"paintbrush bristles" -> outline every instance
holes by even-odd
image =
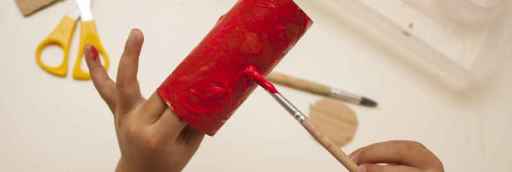
[[[357,172],[358,168],[357,164],[335,144],[331,142],[329,138],[323,135],[316,129],[314,124],[311,123],[310,119],[306,119],[306,120],[302,122],[303,127],[309,132],[312,137],[326,149],[327,149],[329,153],[333,156],[346,168],[351,172]]]

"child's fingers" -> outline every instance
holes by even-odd
[[[435,155],[427,149],[422,145],[416,142],[408,141],[391,141],[387,142],[374,144],[356,151],[351,156],[353,160],[357,162],[357,164],[369,164],[388,163],[401,165],[405,165],[418,168],[425,169],[438,168],[442,168],[442,165]]]
[[[115,105],[114,97],[115,91],[115,84],[109,76],[104,68],[101,63],[98,52],[96,48],[91,46],[86,46],[85,52],[86,60],[87,65],[94,85],[100,95],[107,104],[112,111],[114,111]]]
[[[177,139],[180,134],[186,126],[186,124],[177,117],[174,112],[170,111],[170,110],[168,107],[154,125],[155,128],[157,133],[160,133],[161,136],[167,138],[173,139],[173,140]]]
[[[182,132],[182,134],[185,134],[186,136],[182,138],[183,143],[184,143],[190,146],[188,148],[191,150],[196,150],[199,146],[203,139],[205,135],[205,134],[189,126],[187,126]]]
[[[125,49],[121,58],[119,64],[118,74],[116,83],[118,92],[120,106],[120,110],[127,110],[142,98],[139,87],[139,84],[137,78],[139,59],[144,39],[143,33],[139,30],[133,29],[130,34],[128,39],[126,42]]]
[[[400,166],[382,165],[369,164],[365,165],[361,165],[358,170],[358,172],[422,172],[422,171],[416,168],[405,166]]]
[[[135,120],[143,122],[147,124],[154,124],[162,115],[167,108],[167,106],[158,95],[157,93],[153,93],[149,98],[144,104],[142,108],[145,113],[139,117],[135,117],[134,116]]]
[[[156,132],[161,137],[168,138],[173,140],[180,139],[179,136],[183,134],[187,136],[183,141],[192,144],[198,144],[203,140],[204,134],[186,126],[186,123],[182,121],[177,117],[175,113],[171,111],[157,93],[154,93],[146,102],[144,108],[147,113],[142,117],[141,121],[149,121],[153,122],[153,126]],[[184,128],[187,127],[187,129]]]

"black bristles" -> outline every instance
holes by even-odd
[[[360,104],[367,107],[374,107],[372,108],[378,107],[378,103],[375,101],[365,97],[364,96],[361,100]]]

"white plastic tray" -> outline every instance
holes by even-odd
[[[512,22],[511,3],[507,0],[390,0],[386,1],[378,0],[309,0],[300,2],[308,5],[312,5],[321,10],[329,10],[333,17],[351,25],[366,34],[375,41],[379,41],[411,62],[452,89],[458,91],[463,91],[485,82],[500,66],[500,62],[509,56],[512,30],[510,26]]]

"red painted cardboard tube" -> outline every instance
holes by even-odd
[[[244,75],[244,70],[249,66],[253,66],[265,75],[270,72],[305,33],[313,21],[291,0],[239,0],[229,12],[219,19],[218,23],[202,41],[174,71],[158,89],[158,94],[178,117],[192,127],[209,135],[214,135],[223,125],[254,89],[256,84]]]

